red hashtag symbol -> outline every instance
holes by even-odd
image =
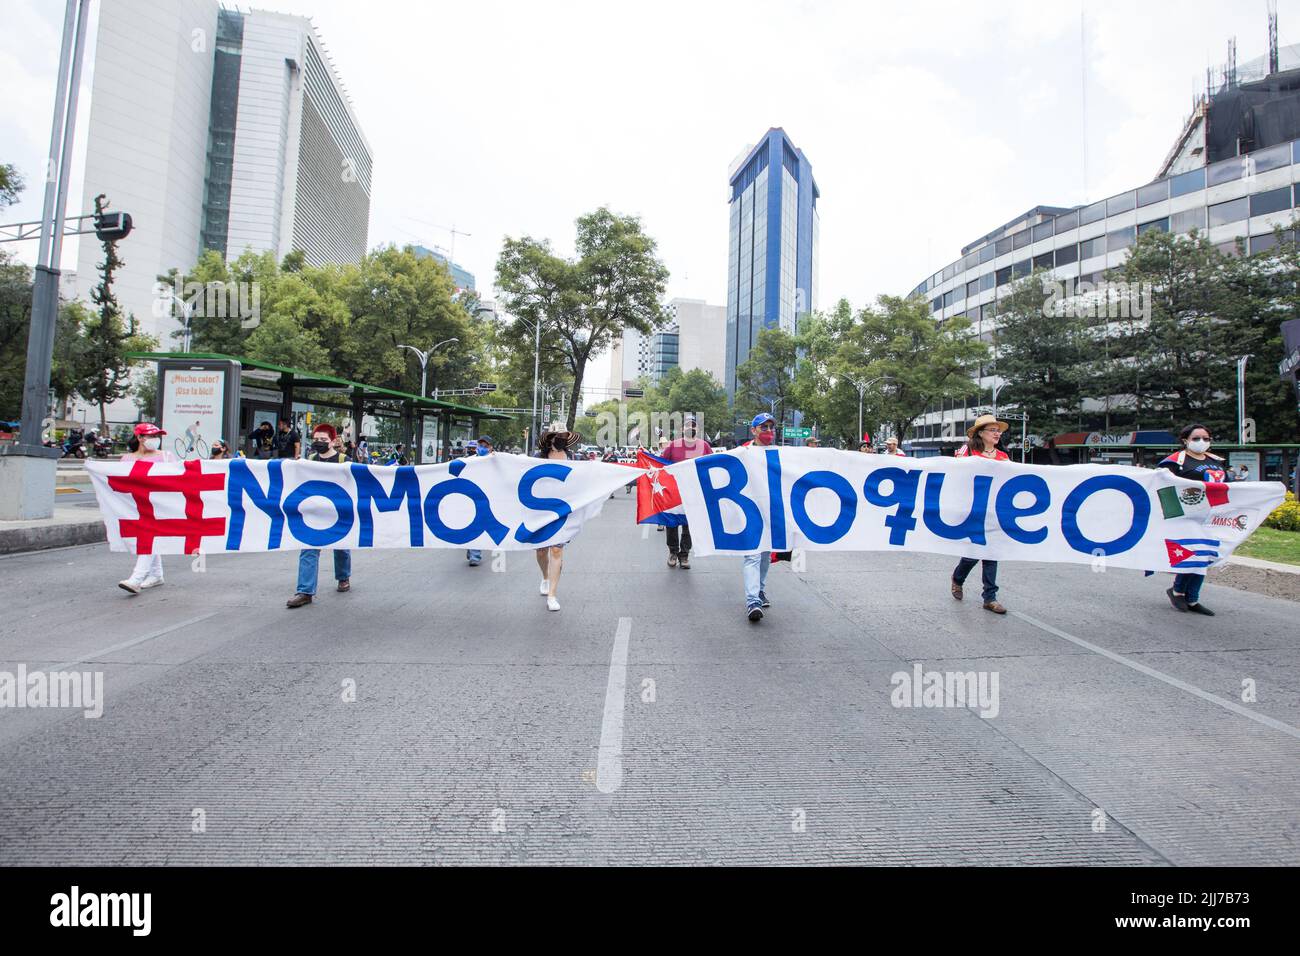
[[[137,460],[128,476],[115,476],[108,479],[109,487],[116,491],[129,493],[135,501],[139,519],[119,519],[119,533],[122,538],[136,538],[138,554],[152,554],[154,538],[171,537],[184,537],[184,553],[191,554],[198,551],[201,537],[225,535],[226,518],[204,518],[201,491],[225,489],[225,475],[220,473],[202,473],[200,460],[185,461],[183,475],[149,475],[154,462]],[[155,516],[151,493],[180,492],[185,500],[185,518],[161,519]]]

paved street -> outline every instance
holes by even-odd
[[[690,572],[666,569],[663,534],[632,526],[633,499],[619,494],[568,549],[558,614],[546,611],[532,554],[509,553],[504,570],[467,567],[461,551],[385,551],[354,555],[354,590],[335,594],[326,557],[316,604],[289,612],[296,554],[215,556],[196,574],[187,559],[167,557],[167,586],[132,598],[115,587],[133,561],[100,545],[1,558],[7,613],[0,628],[0,670],[71,667],[105,672],[105,714],[96,721],[69,709],[0,709],[0,864],[454,864],[477,863],[1300,864],[1300,664],[1296,604],[1209,584],[1202,597],[1218,618],[1175,614],[1163,595],[1169,579],[1079,566],[1003,564],[1000,597],[1013,612],[1002,619],[979,608],[977,570],[960,605],[947,593],[951,559],[930,555],[810,554],[804,574],[778,564],[768,580],[773,607],[761,625],[744,620],[738,558],[697,558]],[[997,673],[998,713],[986,719],[970,708],[893,707],[891,674],[923,669]],[[1242,704],[1244,679],[1254,680],[1258,702]]]

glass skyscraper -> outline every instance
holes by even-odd
[[[731,180],[726,336],[726,386],[729,399],[735,399],[737,367],[745,362],[761,329],[778,327],[793,333],[799,318],[817,307],[818,190],[809,162],[781,128],[771,128],[736,168]]]

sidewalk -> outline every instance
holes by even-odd
[[[1218,584],[1258,594],[1300,602],[1300,566],[1274,562],[1242,556],[1231,556],[1219,567],[1211,570],[1206,583]]]
[[[47,519],[0,521],[0,555],[93,543],[106,541],[106,532],[98,507],[92,502],[85,504],[66,504],[56,498],[53,516]]]

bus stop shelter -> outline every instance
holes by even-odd
[[[157,421],[172,434],[184,430],[176,425],[194,423],[240,448],[260,421],[273,418],[296,421],[295,406],[332,410],[351,423],[354,438],[364,437],[364,418],[396,419],[401,441],[413,450],[415,464],[442,461],[451,455],[453,433],[460,431],[468,437],[482,433],[486,421],[509,421],[509,416],[477,407],[444,401],[319,373],[215,353],[153,352],[130,354],[132,360],[154,362],[157,373]]]

